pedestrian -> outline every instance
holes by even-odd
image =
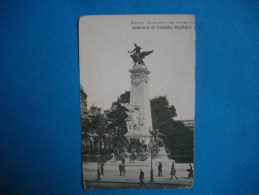
[[[171,181],[173,176],[175,176],[176,180],[177,180],[176,173],[175,164],[173,160],[171,168],[171,174],[170,172],[171,176]]]
[[[140,182],[140,187],[141,187],[146,184],[143,182],[144,178],[144,171],[143,173],[142,169],[140,169],[140,174],[139,178]]]
[[[189,172],[188,176],[188,180],[189,178],[193,178],[193,169],[191,164],[189,165],[190,167],[190,169],[187,169],[187,172]]]
[[[122,171],[124,177],[126,173],[126,167],[125,163],[123,164],[122,165]]]
[[[159,160],[158,171],[158,177],[161,177],[159,176],[163,177],[162,174],[162,167],[163,167],[161,162]]]
[[[104,162],[102,162],[101,165],[100,169],[101,171],[101,175],[105,176],[104,175]]]
[[[120,177],[122,175],[123,167],[121,163],[120,163],[119,167]]]

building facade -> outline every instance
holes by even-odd
[[[187,127],[194,131],[194,129],[195,125],[194,120],[178,120],[180,121]]]

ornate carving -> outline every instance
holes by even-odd
[[[135,105],[131,105],[127,103],[125,104],[120,104],[128,110],[127,114],[128,116],[127,120],[126,118],[126,123],[128,131],[142,131],[143,129],[145,124],[144,123],[145,119],[139,111],[140,107]]]
[[[131,76],[131,80],[132,84],[135,84],[133,85],[138,86],[141,82],[145,81],[143,82],[148,83],[148,78],[147,74],[142,72],[143,73],[133,73]]]

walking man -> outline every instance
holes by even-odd
[[[102,162],[101,165],[100,169],[101,171],[101,175],[105,176],[104,175],[104,162]]]
[[[171,179],[172,181],[173,175],[176,179],[177,181],[176,173],[175,164],[173,160],[172,164],[171,169]]]
[[[161,177],[159,176],[163,177],[162,174],[162,164],[159,160],[158,171],[158,177]]]
[[[187,172],[189,172],[188,176],[188,180],[189,178],[193,178],[193,169],[191,164],[189,165],[190,167],[190,169],[187,169]]]
[[[144,171],[143,173],[142,169],[140,169],[140,174],[139,178],[140,182],[140,187],[141,187],[146,183],[143,182],[144,176]]]

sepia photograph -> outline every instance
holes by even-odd
[[[194,169],[198,164],[194,166],[195,102],[195,17],[191,15],[104,15],[100,16],[82,16],[79,21],[79,48],[81,129],[82,165],[82,184],[85,189],[123,189],[170,188],[192,188],[195,176]]]

